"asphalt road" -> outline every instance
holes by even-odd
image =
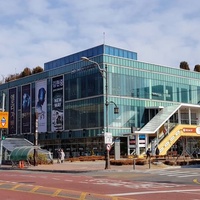
[[[175,200],[179,199],[184,200],[200,200],[200,168],[171,168],[169,169],[149,169],[143,170],[119,171],[112,171],[106,170],[76,173],[55,173],[31,171],[13,170],[0,170],[0,193],[1,199],[8,200],[16,200],[27,199],[31,200],[40,199],[44,200],[51,199],[59,199],[100,200],[108,199],[117,200],[129,199],[146,200]]]

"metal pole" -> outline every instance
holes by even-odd
[[[105,82],[106,80],[105,86],[106,98],[105,102],[106,108],[106,132],[110,131],[108,129],[108,104],[109,106],[108,97],[108,77],[107,64],[105,67]],[[110,169],[110,158],[109,151],[110,150],[106,149],[107,153],[106,151],[106,158],[105,169]]]
[[[151,167],[151,157],[149,155],[149,170]]]
[[[2,138],[3,134],[3,129],[1,129],[1,134],[0,147],[0,167],[2,164],[2,158],[3,146],[3,142]],[[3,95],[2,99],[3,97],[2,102],[2,112],[6,111],[5,110],[5,93],[3,93]]]
[[[108,108],[109,104],[108,97],[108,76],[107,65],[105,65],[105,70],[99,67],[101,66],[97,63],[98,62],[93,61],[86,57],[81,57],[81,59],[92,63],[96,64],[103,78],[105,78],[105,91],[106,95],[105,93],[106,97],[105,103],[106,109],[106,131],[104,132],[108,132],[109,125],[108,124]],[[105,165],[105,169],[110,169],[110,158],[109,151],[106,147],[106,155],[105,162],[106,160]],[[114,103],[117,109],[117,113],[118,111],[118,109],[115,103],[113,102],[111,103]],[[105,77],[104,75],[103,73],[105,73]]]
[[[135,171],[135,167],[136,161],[134,157],[133,156],[133,168]]]

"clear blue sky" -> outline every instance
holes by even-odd
[[[196,64],[200,64],[200,0],[9,0],[3,1],[0,2],[0,58],[1,78],[10,74],[20,73],[26,67],[33,68],[37,66],[43,67],[44,63],[103,43],[113,46],[118,47],[137,52],[138,54],[138,60],[178,68],[181,61],[187,61],[192,71]]]

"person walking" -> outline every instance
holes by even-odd
[[[158,162],[158,158],[159,158],[160,151],[158,147],[157,145],[155,153],[156,155],[156,162]]]
[[[158,146],[156,148],[155,155],[156,153],[156,158],[158,158],[160,153]]]
[[[149,147],[146,153],[146,159],[148,159],[149,158],[150,160],[150,154],[151,152]]]
[[[61,163],[61,150],[59,148],[57,151],[57,163]]]
[[[63,163],[64,162],[65,154],[62,148],[61,151],[61,163]]]

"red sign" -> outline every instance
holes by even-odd
[[[182,131],[186,133],[196,133],[196,128],[183,128]]]
[[[107,144],[106,147],[109,152],[111,148],[111,145],[109,144]]]

